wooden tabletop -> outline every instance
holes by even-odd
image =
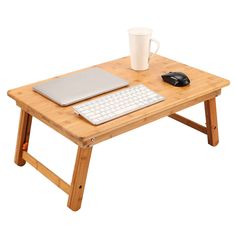
[[[211,74],[161,56],[157,55],[152,58],[149,70],[138,72],[131,70],[129,66],[129,57],[125,57],[98,65],[95,65],[118,76],[128,81],[130,85],[142,83],[153,90],[164,96],[167,100],[137,111],[98,126],[94,126],[84,119],[74,113],[72,107],[76,104],[66,107],[62,107],[40,95],[32,90],[32,86],[38,83],[36,83],[13,89],[8,91],[8,95],[15,100],[18,106],[28,113],[42,121],[68,138],[77,144],[84,146],[97,143],[160,118],[171,114],[207,99],[218,95],[223,87],[229,85],[229,81]],[[165,73],[170,71],[180,71],[186,73],[191,81],[191,85],[184,87],[174,87],[162,81],[161,74]],[[59,78],[58,77],[51,78],[49,79]]]

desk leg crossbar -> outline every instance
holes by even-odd
[[[26,162],[30,164],[37,170],[66,193],[69,195],[68,200],[68,207],[72,210],[76,211],[80,209],[86,180],[92,148],[93,147],[79,148],[77,153],[71,185],[67,183],[58,176],[37,160],[31,155],[27,152],[29,141],[30,132],[32,120],[32,116],[21,109],[19,125],[15,157],[15,163],[20,166],[23,166]]]
[[[169,117],[178,121],[199,131],[206,134],[208,137],[208,143],[213,146],[215,146],[217,145],[219,141],[218,132],[217,117],[216,106],[216,102],[215,98],[212,98],[212,99],[204,101],[205,111],[206,123],[206,127],[204,126],[177,114],[173,114],[169,115]]]

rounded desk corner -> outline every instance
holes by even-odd
[[[11,92],[12,94],[12,90],[8,90],[7,93],[8,96],[11,97],[12,97]]]
[[[227,85],[228,87],[231,83],[230,80],[226,80],[227,81]]]

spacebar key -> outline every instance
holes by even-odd
[[[134,105],[132,106],[130,106],[123,109],[119,109],[118,111],[114,111],[114,114],[119,115],[120,115],[134,111],[138,109],[138,106]]]

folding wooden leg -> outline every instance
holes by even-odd
[[[71,185],[70,190],[68,201],[68,204],[67,204],[69,208],[75,211],[79,210],[81,206],[83,194],[84,191],[87,174],[92,148],[93,147],[84,148],[80,148],[79,146],[76,159],[74,169]]]
[[[204,102],[205,107],[206,123],[207,130],[208,142],[210,145],[215,146],[217,145],[219,141],[218,132],[217,118],[216,103],[216,99],[214,98],[211,99]]]
[[[33,117],[24,111],[22,109],[21,111],[19,124],[17,142],[16,146],[15,159],[15,163],[19,166],[23,166],[26,162],[22,157],[22,155],[23,151],[27,151],[30,133],[32,118]]]

